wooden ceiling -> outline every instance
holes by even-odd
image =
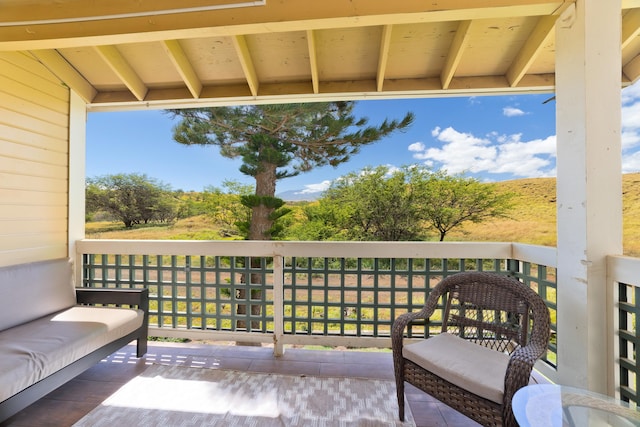
[[[563,24],[560,14],[575,7],[573,0],[272,0],[255,1],[227,0],[5,0],[0,2],[0,51],[21,51],[38,59],[86,101],[92,111],[282,102],[468,95],[494,93],[550,92],[554,91],[555,27]],[[622,85],[629,83],[640,77],[640,0],[622,0]]]

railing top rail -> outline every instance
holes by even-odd
[[[529,262],[550,267],[557,268],[557,249],[554,247],[548,247],[536,245],[517,243],[512,243],[512,259],[525,260]]]
[[[620,256],[609,255],[607,258],[607,268],[609,279],[610,277],[609,283],[618,282],[630,284],[637,286],[640,269],[640,258],[618,255]]]
[[[512,244],[505,242],[341,242],[257,241],[221,241],[157,240],[127,240],[85,239],[77,242],[76,251],[80,253],[115,253],[125,255],[169,255],[176,254],[240,256],[274,256],[323,257],[391,258],[488,258],[501,259],[512,258]]]

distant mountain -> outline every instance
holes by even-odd
[[[307,190],[291,190],[276,194],[276,198],[277,197],[285,201],[312,201],[316,200],[320,197],[322,193],[321,191],[315,192],[310,192]]]

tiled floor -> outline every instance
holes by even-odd
[[[227,345],[157,343],[149,342],[149,352],[141,359],[135,358],[135,346],[127,346],[5,422],[0,423],[0,427],[62,427],[71,425],[81,418],[124,384],[144,370],[149,364],[158,363],[276,373],[359,377],[393,379],[392,355],[388,352],[373,352],[326,350],[286,349],[284,356],[275,358],[270,347],[243,347]],[[411,386],[406,387],[407,398],[418,427],[457,426],[479,426],[475,422]]]

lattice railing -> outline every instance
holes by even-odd
[[[362,347],[389,347],[392,321],[400,314],[420,309],[433,286],[445,276],[468,270],[482,270],[514,275],[542,294],[555,313],[555,268],[509,258],[511,252],[509,244],[443,244],[407,243],[243,242],[215,242],[83,241],[78,244],[82,261],[82,285],[90,287],[150,288],[150,333],[155,336],[263,342],[275,342],[277,348],[287,344]],[[424,337],[439,330],[438,313],[427,329],[424,325],[413,325],[408,331],[408,338]],[[546,358],[554,366],[556,342],[552,342]],[[492,254],[492,258],[477,256],[486,253]]]

